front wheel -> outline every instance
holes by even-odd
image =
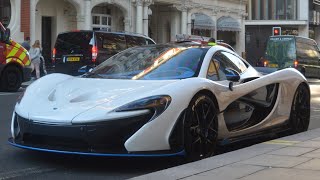
[[[184,122],[183,124],[184,128],[184,146],[186,153],[187,160],[193,161],[212,156],[214,154],[217,140],[218,132],[218,126],[217,109],[214,103],[211,98],[203,94],[199,94],[194,97],[191,101],[186,111]]]
[[[289,125],[292,133],[299,133],[307,130],[309,125],[310,119],[310,93],[307,86],[304,84],[300,84],[297,89],[294,96],[291,108],[290,119]]]
[[[4,91],[15,92],[19,89],[22,83],[22,74],[21,72],[17,67],[13,66],[7,66],[9,67],[5,68],[1,75],[0,84],[0,89]]]

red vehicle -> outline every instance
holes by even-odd
[[[18,90],[24,81],[30,80],[31,68],[28,67],[31,63],[29,56],[28,51],[19,44],[10,38],[10,29],[6,29],[0,22],[0,91],[5,91],[14,92]]]

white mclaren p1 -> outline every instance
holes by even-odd
[[[198,45],[191,43],[164,44],[136,47],[120,52],[81,77],[77,77],[61,74],[53,74],[45,76],[31,84],[21,96],[16,104],[12,118],[10,144],[17,147],[34,150],[59,153],[105,156],[168,156],[183,155],[189,159],[199,159],[211,156],[215,153],[216,145],[228,143],[254,137],[265,133],[285,131],[296,133],[308,130],[310,115],[310,92],[308,84],[304,76],[293,68],[283,69],[267,75],[262,76],[247,62],[234,52],[219,45],[211,47]]]

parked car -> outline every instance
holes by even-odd
[[[302,74],[308,77],[320,78],[320,56],[319,49],[317,43],[313,39],[297,36],[285,35],[287,36],[272,36],[268,38],[267,46],[264,57],[260,63],[260,66],[266,67],[270,70],[276,70],[291,67],[298,69]]]
[[[12,39],[10,35],[10,29],[4,27],[0,21],[0,91],[7,91],[14,92],[18,91],[23,81],[24,82],[30,80],[31,69],[30,66],[31,62],[29,58],[29,54],[27,50],[23,46]]]
[[[77,75],[82,74],[86,72],[91,68],[101,63],[105,60],[119,52],[125,49],[136,46],[151,44],[155,44],[155,42],[150,38],[142,35],[127,33],[110,32],[102,31],[74,31],[68,32],[60,33],[57,37],[55,45],[53,50],[53,54],[52,59],[55,66],[55,72],[63,73],[73,75]]]
[[[47,75],[30,85],[18,101],[15,107],[12,120],[10,144],[20,148],[48,152],[101,156],[176,156],[181,155],[190,160],[196,160],[214,155],[217,144],[224,144],[277,132],[288,131],[295,133],[307,131],[310,119],[310,90],[307,82],[303,75],[293,68],[288,68],[263,76],[254,69],[251,65],[230,49],[219,45],[209,47],[193,43],[162,44],[134,47],[123,51],[112,57],[81,77],[75,77],[58,73]]]

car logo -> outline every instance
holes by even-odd
[[[57,110],[59,108],[54,107],[53,110]]]

